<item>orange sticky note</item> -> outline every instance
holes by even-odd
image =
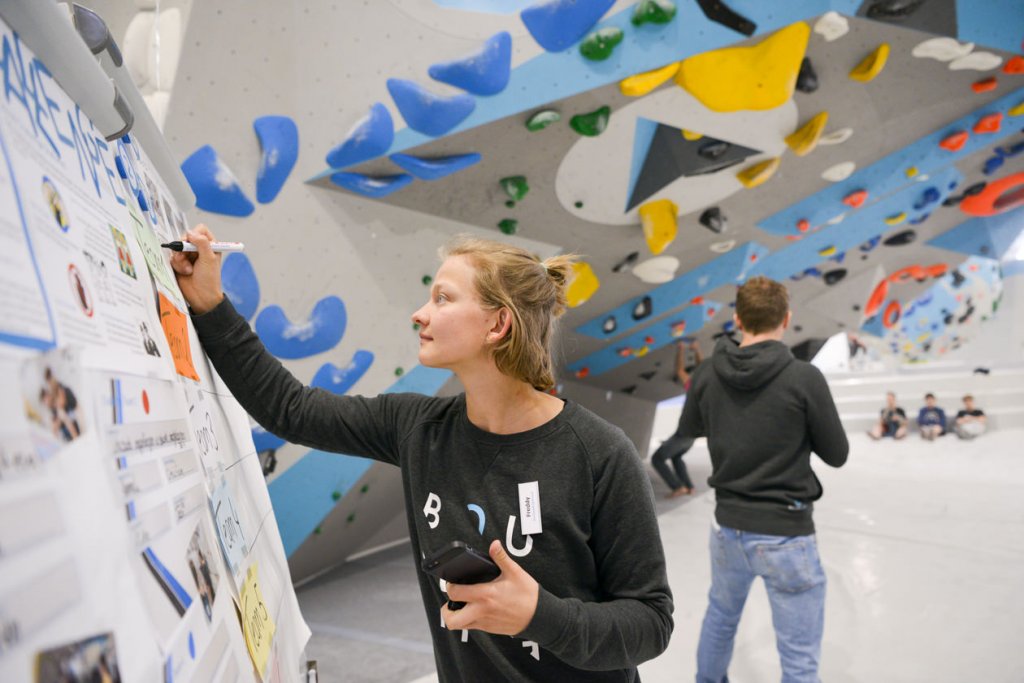
[[[200,380],[193,364],[191,355],[186,316],[167,298],[162,293],[158,293],[161,325],[169,345],[174,362],[176,372],[180,375],[196,381]]]

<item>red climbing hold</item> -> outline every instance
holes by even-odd
[[[697,296],[693,298],[692,298],[689,303],[691,305],[697,305],[702,304],[704,300],[702,296]]]
[[[955,152],[960,150],[963,147],[967,140],[969,135],[966,131],[960,131],[948,136],[940,142],[940,147],[949,151]]]
[[[579,370],[575,372],[575,376],[580,379],[586,378],[589,374],[589,367],[584,367]]]
[[[806,219],[800,219],[797,224],[797,228],[799,232],[804,233],[808,231],[810,227],[810,222]]]
[[[973,128],[974,132],[979,134],[1000,132],[1002,119],[1002,113],[997,112],[983,117],[977,122]]]
[[[975,82],[971,85],[973,92],[980,93],[991,91],[997,88],[998,82],[995,77],[990,77]]]
[[[862,206],[868,197],[868,192],[865,190],[857,190],[844,197],[843,202],[844,203],[854,208],[858,208]]]
[[[644,340],[645,344],[654,344],[655,340],[652,336],[646,336]]]
[[[1007,74],[1014,75],[1024,74],[1024,57],[1020,56],[1015,56],[1006,62],[1003,68],[1003,72]]]

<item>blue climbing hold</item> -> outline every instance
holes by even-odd
[[[508,32],[500,32],[488,39],[480,52],[462,59],[431,65],[427,73],[435,80],[460,88],[474,95],[483,96],[494,95],[504,90],[510,80],[512,39]]]
[[[908,220],[908,224],[912,225],[916,225],[921,224],[927,220],[931,216],[930,212],[929,212]]]
[[[257,425],[251,428],[251,433],[256,453],[262,453],[269,450],[276,450],[284,446],[287,442],[283,439],[264,429],[263,427]]]
[[[936,203],[941,199],[941,195],[938,189],[934,187],[928,187],[915,202],[913,206],[914,210],[921,210],[932,204]]]
[[[386,196],[404,187],[413,181],[413,176],[406,174],[401,174],[386,176],[368,176],[363,174],[347,172],[338,172],[329,176],[332,182],[346,189],[371,198],[378,198]]]
[[[454,128],[472,113],[475,107],[475,100],[471,95],[459,94],[448,97],[437,96],[413,81],[392,78],[387,80],[387,87],[396,105],[409,127],[418,132],[434,137],[443,135]]]
[[[219,158],[212,146],[206,145],[199,148],[182,163],[181,168],[196,197],[196,206],[206,211],[232,216],[243,217],[252,214],[255,208],[252,202],[245,194],[234,175],[230,170]]]
[[[996,154],[998,155],[988,158],[985,162],[983,168],[983,173],[986,175],[990,175],[1004,165],[1005,161],[1005,156]]]
[[[873,237],[862,244],[859,247],[862,252],[867,253],[873,250],[880,242],[882,238],[881,234]]]
[[[288,359],[305,358],[329,350],[339,343],[344,333],[347,321],[346,309],[341,299],[335,296],[327,296],[316,303],[308,320],[300,324],[292,323],[278,305],[269,306],[261,311],[255,322],[255,330],[269,352],[279,358]]]
[[[417,178],[424,180],[435,180],[445,177],[475,164],[481,160],[481,155],[477,153],[469,153],[467,154],[427,159],[404,154],[394,154],[389,157],[394,163]]]
[[[548,52],[559,52],[565,50],[580,41],[614,3],[616,0],[591,0],[587,2],[576,0],[542,0],[520,12],[520,17],[533,38]]]
[[[264,204],[273,201],[276,197],[296,163],[299,149],[298,130],[294,121],[286,116],[263,116],[254,120],[253,126],[261,145],[262,157],[257,176],[257,200]]]
[[[382,103],[374,103],[368,115],[356,123],[343,142],[328,152],[326,161],[330,168],[342,168],[383,155],[392,145],[394,138],[394,128],[392,118],[387,108]]]
[[[246,320],[250,320],[258,308],[260,292],[257,278],[250,261],[244,253],[229,253],[222,263],[221,281],[223,291],[235,308]]]
[[[357,350],[353,355],[351,362],[343,368],[339,368],[331,363],[326,363],[319,368],[310,384],[314,388],[319,388],[337,395],[344,395],[361,378],[373,363],[374,355],[371,351]]]

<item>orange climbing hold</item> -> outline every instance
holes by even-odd
[[[940,147],[949,151],[954,152],[959,151],[964,145],[970,135],[965,131],[959,131],[946,137],[940,143]]]
[[[589,367],[583,367],[575,372],[575,376],[580,379],[586,378],[589,374]]]
[[[1002,120],[1002,113],[997,112],[983,117],[973,126],[973,131],[978,134],[993,133],[999,132]]]
[[[882,321],[885,328],[892,328],[899,320],[901,313],[901,306],[897,300],[890,301],[885,310]]]
[[[976,216],[993,216],[1024,205],[1024,172],[1020,172],[1004,177],[997,181],[990,183],[978,194],[966,197],[961,201],[959,207],[965,213]]]
[[[876,286],[863,310],[865,316],[870,317],[876,313],[882,305],[888,293],[889,283],[888,279],[882,279]]]
[[[1015,75],[1024,74],[1024,57],[1020,56],[1015,56],[1006,62],[1003,68],[1003,72],[1010,75]]]
[[[975,82],[971,85],[973,92],[980,93],[991,91],[997,88],[998,82],[995,77],[990,77]]]
[[[800,219],[797,224],[797,228],[799,232],[804,233],[808,231],[810,227],[810,222],[806,219]]]
[[[858,208],[862,206],[868,197],[868,192],[862,189],[853,192],[844,197],[843,202],[844,203],[854,208]]]

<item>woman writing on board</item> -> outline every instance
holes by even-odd
[[[376,459],[401,467],[410,536],[416,561],[455,540],[487,551],[502,573],[495,581],[474,585],[445,584],[420,571],[418,575],[441,681],[636,681],[636,665],[664,651],[672,630],[672,605],[650,483],[634,448],[623,432],[580,406],[547,393],[554,383],[550,346],[555,318],[563,312],[572,257],[560,256],[541,261],[522,249],[487,240],[461,239],[449,245],[432,284],[429,301],[411,316],[419,326],[421,364],[454,371],[466,393],[444,398],[392,393],[374,397],[340,396],[303,386],[270,354],[221,291],[219,256],[208,246],[214,235],[201,225],[187,235],[199,253],[174,253],[172,263],[206,353],[238,401],[264,428],[296,444]],[[457,612],[448,608],[447,599],[467,603]]]

